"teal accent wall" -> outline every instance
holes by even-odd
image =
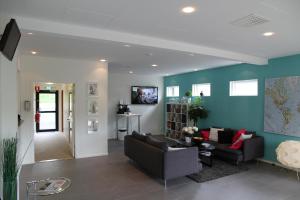
[[[233,128],[239,129],[244,127],[248,130],[253,130],[265,138],[265,155],[264,159],[271,161],[276,161],[276,155],[275,150],[279,143],[286,140],[300,140],[300,137],[285,136],[285,135],[264,132],[264,95],[265,79],[277,77],[294,76],[300,76],[300,54],[298,55],[272,59],[270,60],[268,65],[259,66],[248,64],[241,64],[217,68],[182,74],[164,77],[164,86],[180,85],[180,97],[184,96],[185,91],[192,89],[192,84],[199,83],[211,83],[211,97],[203,97],[203,104],[210,111],[209,118],[200,121],[199,125],[201,128],[213,126]],[[229,97],[229,81],[236,80],[242,80],[244,79],[258,79],[259,83],[259,95],[254,97]],[[164,101],[168,101],[167,97]]]

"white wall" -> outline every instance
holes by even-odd
[[[18,104],[17,71],[18,50],[17,49],[13,62],[10,61],[0,53],[0,140],[2,145],[2,139],[7,138],[16,137],[18,129],[17,124]],[[9,18],[5,16],[0,16],[0,34],[2,34],[4,30],[5,26],[9,21]],[[0,198],[2,195],[2,173],[0,176]],[[0,144],[0,155],[2,152],[2,147]]]
[[[75,89],[74,95],[75,101],[74,110],[75,118],[75,158],[105,155],[107,154],[107,78],[108,74],[107,69],[107,64],[94,61],[75,60],[51,58],[35,56],[21,56],[21,89],[20,93],[22,102],[29,99],[33,103],[33,83],[38,82],[75,83]],[[100,93],[99,102],[101,115],[97,117],[100,122],[100,133],[91,135],[87,134],[87,122],[88,118],[87,111],[87,82],[90,81],[98,81]],[[23,129],[22,127],[23,146],[22,151],[25,152],[27,147],[30,147],[25,157],[24,163],[34,163],[34,146],[32,142],[34,130],[33,127],[34,123],[33,118],[33,108],[30,112],[26,112],[21,108],[21,114],[24,120]]]
[[[163,131],[163,78],[158,76],[150,75],[119,74],[117,73],[109,73],[108,84],[108,101],[109,99],[108,108],[108,128],[109,138],[116,138],[116,116],[117,106],[121,98],[122,99],[129,104],[130,104],[131,100],[131,86],[157,86],[159,94],[159,101],[157,105],[133,105],[129,105],[130,109],[132,113],[142,114],[141,121],[141,132],[150,132],[153,134],[161,134]],[[132,119],[132,125],[134,130],[137,130],[137,120]],[[126,122],[120,120],[120,127]]]
[[[16,57],[12,62],[7,59],[1,55],[1,73],[0,71],[1,77],[0,81],[1,93],[1,128],[2,136],[3,138],[8,137],[16,137],[17,129],[18,102],[17,91],[17,72]]]
[[[17,63],[16,65],[17,56],[15,54],[15,58],[12,62],[7,59],[1,54],[0,57],[0,138],[1,144],[3,138],[7,138],[16,137],[18,129],[17,122],[18,108],[17,85]],[[0,176],[0,198],[2,193],[2,179],[1,181],[2,173]],[[0,146],[0,154],[2,154],[2,145]]]

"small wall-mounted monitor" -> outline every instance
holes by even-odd
[[[0,41],[0,50],[5,57],[12,61],[17,47],[20,39],[21,37],[21,33],[15,19],[11,19],[9,23],[6,26],[3,34]]]
[[[158,87],[148,86],[132,86],[131,89],[131,104],[157,104],[158,102]]]

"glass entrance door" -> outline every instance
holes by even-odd
[[[40,115],[39,123],[38,121],[36,124],[36,128],[37,132],[45,132],[58,131],[58,91],[52,91],[42,90],[36,93],[36,110]]]

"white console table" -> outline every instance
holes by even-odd
[[[132,118],[137,118],[138,122],[138,130],[139,134],[141,130],[140,122],[140,119],[141,115],[139,114],[117,114],[116,117],[116,139],[119,139],[118,135],[120,130],[122,129],[119,129],[119,119],[124,118],[126,118],[126,129],[122,131],[126,131],[127,136],[129,133],[129,120]]]

